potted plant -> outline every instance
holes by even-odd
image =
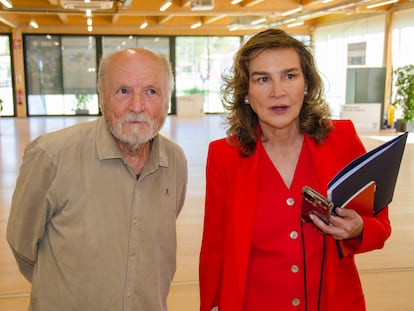
[[[75,113],[79,115],[85,115],[89,114],[89,110],[87,106],[87,103],[92,99],[92,95],[88,94],[76,94],[75,96],[76,100]]]
[[[393,72],[395,80],[394,85],[396,88],[395,96],[392,105],[396,107],[402,114],[401,118],[397,120],[396,125],[396,131],[407,131],[414,132],[414,64],[409,65],[403,66],[398,68]]]
[[[196,87],[189,89],[181,91],[182,96],[177,96],[177,116],[202,116],[204,113],[204,106],[205,98],[207,91]]]

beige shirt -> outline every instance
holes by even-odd
[[[13,197],[7,232],[7,239],[16,257],[20,270],[32,284],[30,310],[51,311],[59,310],[96,311],[136,310],[140,311],[167,310],[166,300],[176,267],[176,219],[183,205],[187,184],[187,163],[182,149],[168,139],[159,135],[154,139],[150,158],[139,179],[124,162],[112,136],[101,118],[95,121],[83,123],[40,137],[30,143],[26,149]]]

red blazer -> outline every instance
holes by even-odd
[[[255,206],[257,201],[258,157],[256,151],[252,156],[244,158],[239,155],[237,146],[230,146],[224,138],[210,143],[209,147],[206,170],[206,193],[204,227],[200,258],[199,274],[200,294],[200,311],[208,311],[217,306],[223,311],[238,311],[242,309],[249,257]],[[365,310],[365,301],[353,254],[342,259],[339,258],[335,242],[332,238],[328,236],[327,241],[322,293],[321,310],[338,311],[354,311]],[[351,121],[334,121],[334,128],[322,144],[318,145],[306,134],[304,142],[308,146],[313,164],[323,193],[326,195],[327,185],[336,173],[352,160],[366,151],[358,136]],[[363,239],[354,253],[360,253],[381,248],[392,232],[388,216],[388,207],[374,217],[363,217],[364,224]]]

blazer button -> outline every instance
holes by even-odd
[[[296,231],[291,231],[290,234],[290,238],[293,239],[297,239],[298,237],[298,232]]]
[[[286,200],[286,204],[289,206],[290,206],[294,205],[295,202],[293,198],[289,198]]]
[[[299,306],[300,302],[300,299],[299,298],[296,298],[292,299],[292,305],[295,306]]]

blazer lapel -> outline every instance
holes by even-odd
[[[324,143],[319,145],[311,138],[305,134],[305,142],[307,145],[313,166],[318,180],[321,193],[326,196],[327,192],[328,184],[339,170],[337,167],[335,160],[335,155],[331,146],[324,141]],[[330,236],[327,241],[326,261],[324,270],[323,292],[328,297],[333,297],[335,285],[337,281],[337,262],[333,256],[338,256],[336,245],[335,241]]]
[[[327,188],[328,184],[333,177],[338,171],[335,164],[335,156],[333,152],[330,147],[326,146],[325,147],[325,143],[319,145],[311,138],[305,134],[304,139],[307,145],[315,173],[319,182],[320,191],[323,192],[320,194],[327,195]]]
[[[257,204],[258,167],[259,157],[257,150],[252,156],[245,158],[240,158],[237,164],[236,174],[235,195],[234,202],[237,202],[234,206],[234,222],[233,226],[234,230],[234,240],[236,261],[234,261],[235,265],[238,289],[240,300],[244,296],[244,292],[250,252],[255,208]]]

